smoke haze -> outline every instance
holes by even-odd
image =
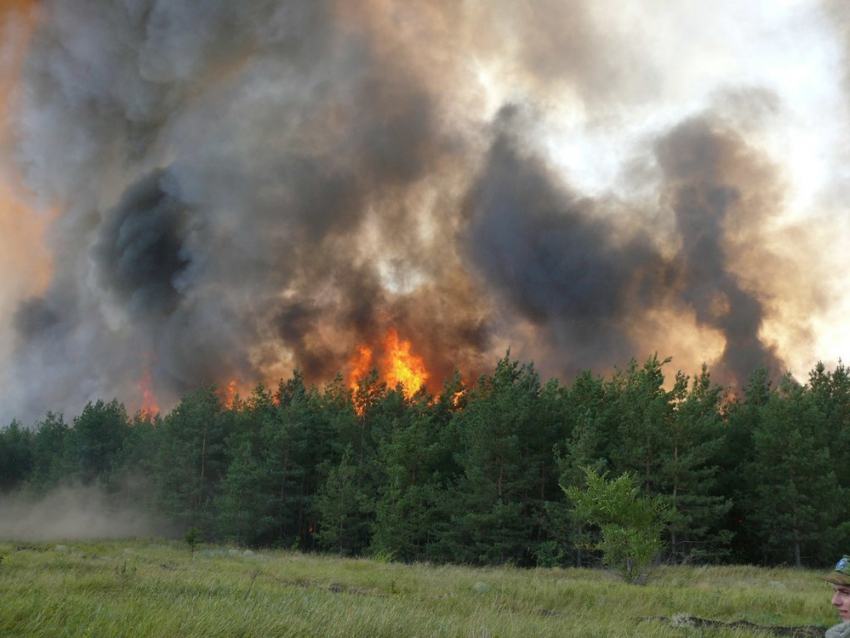
[[[131,508],[110,503],[104,492],[96,486],[65,486],[54,490],[39,498],[28,498],[21,494],[0,496],[0,540],[50,541],[110,539],[157,536],[164,532],[164,525],[154,522],[154,517]]]
[[[705,360],[718,381],[739,386],[757,365],[803,375],[816,360],[836,361],[849,344],[842,330],[846,279],[837,269],[850,226],[839,220],[849,158],[836,145],[847,133],[848,19],[841,3],[806,1],[701,6],[553,0],[480,2],[357,0],[202,2],[194,0],[48,0],[14,3],[3,10],[2,72],[0,195],[1,248],[0,325],[3,417],[32,421],[50,410],[78,413],[88,400],[117,397],[132,410],[142,404],[142,378],[166,409],[200,383],[274,384],[297,368],[317,384],[346,369],[358,343],[377,344],[391,326],[423,358],[436,387],[455,367],[472,379],[506,352],[562,379],[586,368],[602,373],[657,352],[691,373]]]

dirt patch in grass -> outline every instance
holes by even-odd
[[[815,626],[801,626],[793,627],[761,625],[744,620],[734,621],[721,621],[690,616],[677,615],[671,618],[660,617],[648,618],[648,620],[657,620],[667,624],[684,628],[695,627],[702,628],[735,629],[739,628],[754,631],[763,631],[779,636],[786,636],[796,638],[822,638],[827,628]]]

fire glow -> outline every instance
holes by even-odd
[[[153,392],[152,385],[152,378],[150,370],[145,370],[141,379],[137,385],[142,392],[142,400],[140,410],[140,417],[144,420],[151,420],[159,413],[160,409]]]
[[[375,350],[366,344],[357,345],[356,354],[349,360],[349,388],[356,394],[360,382],[367,377],[374,368],[380,377],[390,388],[401,387],[405,397],[410,399],[426,385],[430,376],[422,358],[412,352],[411,341],[400,338],[395,328],[389,328],[378,349],[382,354],[376,365]],[[142,395],[139,412],[142,419],[151,420],[160,413],[160,407],[152,389],[152,375],[149,369],[145,369],[137,385]],[[243,405],[240,401],[240,384],[236,379],[232,379],[225,385],[219,386],[219,395],[223,408],[227,410],[240,410]]]
[[[229,410],[234,408],[237,399],[239,395],[238,384],[236,380],[233,378],[221,392],[222,402],[225,408]]]
[[[411,352],[412,346],[410,341],[400,338],[395,328],[389,328],[381,344],[383,355],[378,366],[374,362],[374,352],[369,346],[361,344],[357,349],[357,353],[350,361],[351,371],[349,377],[349,386],[353,392],[357,390],[358,385],[368,374],[375,367],[389,387],[401,386],[405,397],[411,398],[428,382],[429,374],[421,357]]]

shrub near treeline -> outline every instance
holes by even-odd
[[[555,379],[543,383],[532,365],[521,365],[507,356],[468,388],[455,373],[436,397],[422,391],[408,398],[400,387],[388,388],[373,370],[352,393],[340,376],[321,388],[306,386],[297,372],[273,390],[259,385],[252,394],[225,407],[215,387],[199,387],[166,415],[129,415],[119,402],[94,401],[72,420],[52,413],[28,427],[14,421],[0,432],[0,490],[37,496],[66,483],[102,486],[111,501],[164,515],[178,538],[195,529],[199,540],[233,542],[240,546],[295,547],[344,555],[376,555],[408,562],[425,560],[438,563],[586,566],[599,562],[600,525],[582,518],[563,490],[586,490],[588,468],[613,480],[628,473],[643,496],[656,500],[668,512],[662,532],[664,562],[716,562],[823,567],[850,549],[843,545],[850,531],[843,512],[850,466],[836,461],[850,454],[850,379],[842,363],[830,372],[819,364],[802,385],[787,377],[775,385],[758,369],[738,396],[712,382],[705,366],[693,379],[681,372],[666,380],[664,361],[654,357],[603,377],[584,372],[566,386]]]

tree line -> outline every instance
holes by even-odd
[[[321,388],[306,385],[298,371],[274,389],[258,385],[250,396],[225,404],[215,386],[199,387],[166,415],[128,414],[121,402],[91,402],[70,421],[52,412],[28,428],[15,420],[0,431],[0,491],[8,496],[39,495],[68,482],[103,486],[111,498],[165,515],[177,533],[191,532],[207,540],[419,561],[490,565],[589,565],[600,558],[587,550],[599,530],[585,524],[564,492],[584,488],[588,476],[629,477],[645,495],[661,502],[670,513],[663,530],[663,561],[765,564],[824,565],[846,551],[849,526],[844,507],[850,475],[850,376],[842,363],[830,371],[819,363],[803,385],[788,376],[775,385],[758,369],[737,395],[712,382],[706,366],[692,378],[680,371],[667,383],[663,361],[655,356],[604,377],[585,372],[566,385],[555,379],[543,383],[533,365],[513,361],[509,354],[468,388],[457,373],[446,380],[439,396],[423,390],[408,397],[401,386],[388,388],[374,369],[351,390],[340,375]]]

